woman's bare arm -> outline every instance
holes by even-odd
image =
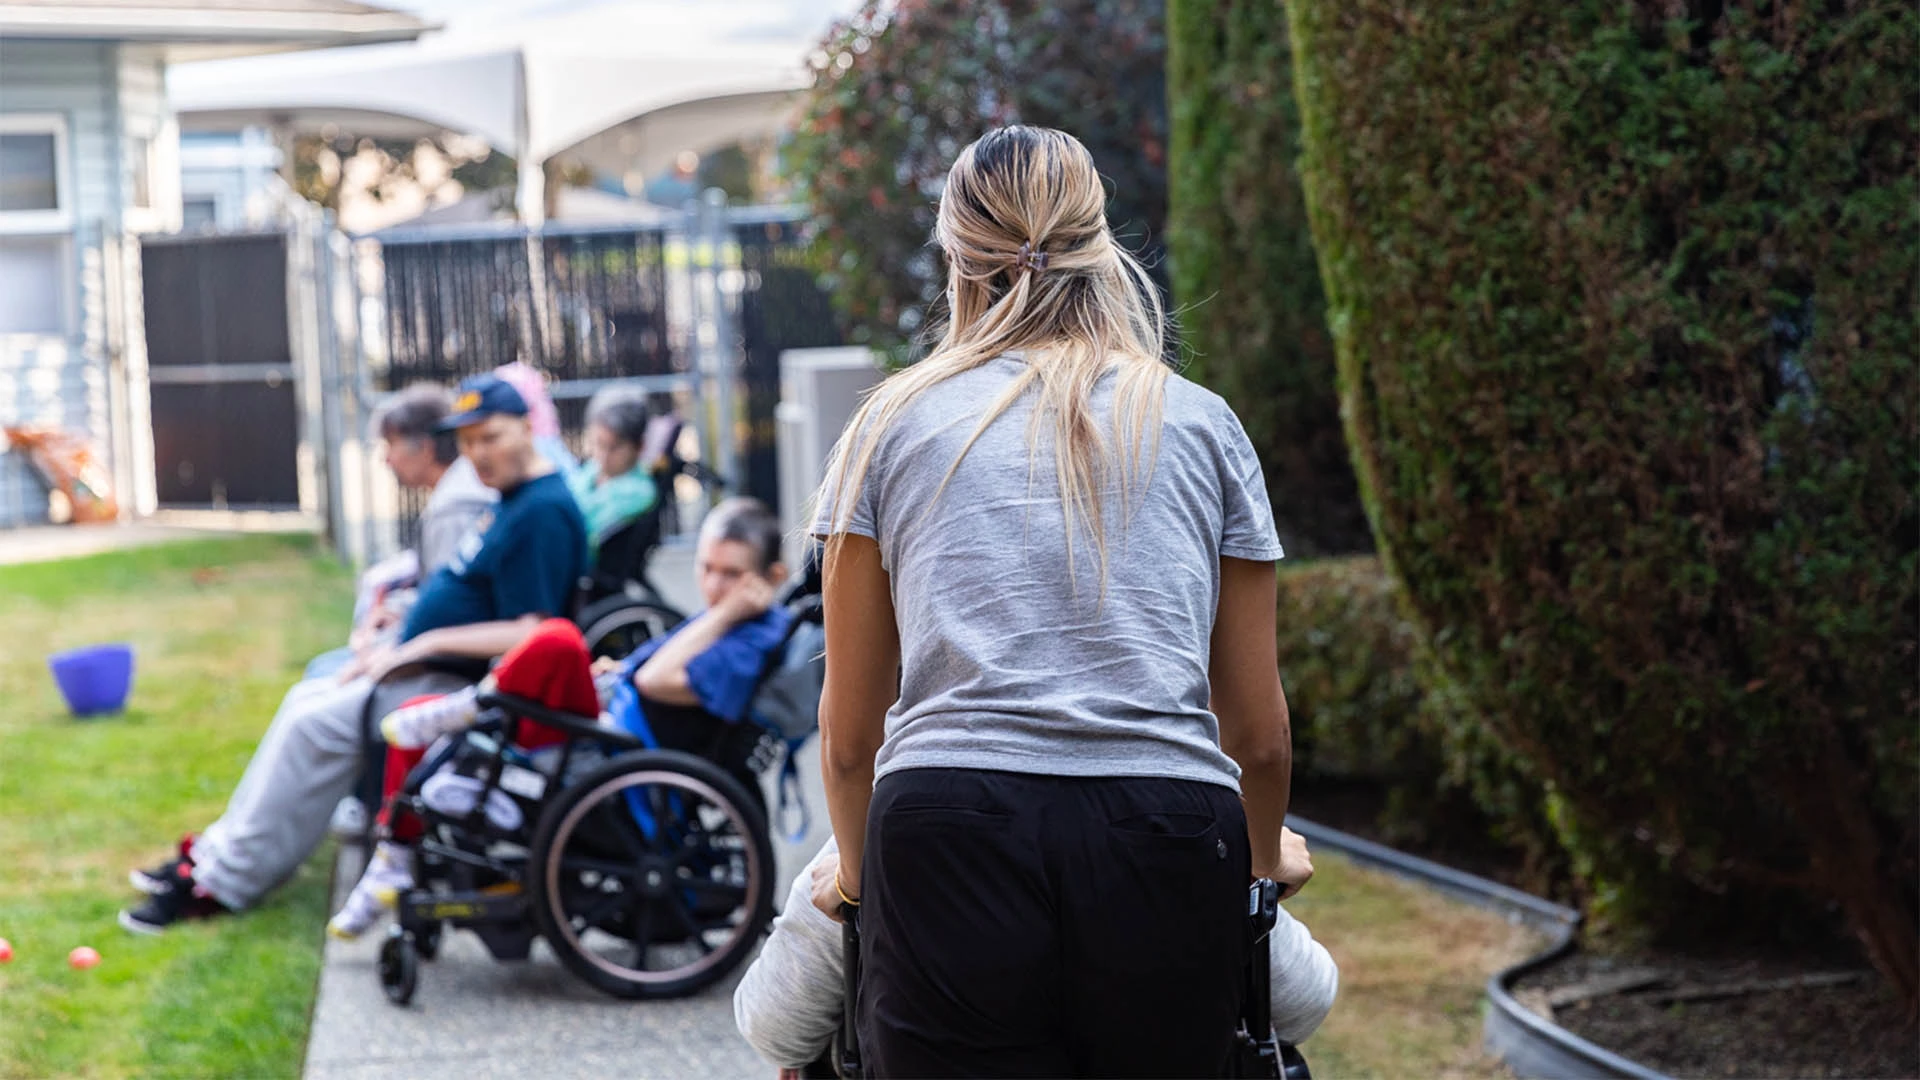
[[[1273,563],[1221,558],[1221,588],[1210,653],[1211,708],[1219,720],[1222,749],[1243,769],[1240,781],[1248,825],[1254,876],[1275,878],[1281,871],[1281,832],[1290,796],[1291,738],[1289,714],[1277,667],[1276,626],[1277,582]]]
[[[819,712],[824,787],[834,834],[841,853],[840,881],[850,895],[858,897],[866,825],[874,781],[875,759],[883,740],[886,714],[898,697],[899,638],[888,576],[875,540],[848,533],[830,543],[823,564],[824,617],[827,642],[825,683]]]

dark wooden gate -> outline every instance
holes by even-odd
[[[300,501],[297,459],[300,423],[289,334],[287,238],[279,234],[147,239],[142,243],[142,276],[158,503],[165,508],[295,509]]]

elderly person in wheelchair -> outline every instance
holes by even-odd
[[[765,801],[754,766],[764,759],[765,730],[745,715],[777,652],[790,641],[793,613],[773,601],[788,574],[779,557],[781,535],[776,516],[757,500],[738,498],[723,503],[706,517],[696,548],[696,577],[706,609],[663,636],[651,639],[622,661],[592,660],[586,640],[572,621],[551,619],[512,652],[478,686],[410,702],[381,720],[389,751],[382,837],[360,881],[328,926],[334,936],[355,937],[367,930],[416,884],[413,850],[424,834],[424,816],[486,814],[486,826],[508,836],[524,832],[530,817],[509,792],[462,771],[461,734],[479,720],[488,703],[503,695],[618,729],[655,749],[687,753],[719,767],[764,827]],[[534,768],[561,773],[551,760],[564,750],[574,767],[605,757],[600,747],[567,748],[568,732],[530,718],[515,726],[509,748]],[[484,764],[467,772],[493,774]]]
[[[363,651],[338,676],[304,680],[289,691],[219,821],[182,841],[176,858],[131,876],[147,900],[119,916],[129,931],[156,935],[180,921],[253,907],[304,862],[324,836],[333,807],[352,788],[363,758],[362,722],[369,707],[381,712],[420,694],[452,689],[466,681],[427,665],[434,657],[492,658],[512,649],[545,617],[567,611],[586,564],[586,525],[564,481],[535,450],[522,397],[497,377],[481,376],[465,381],[443,428],[456,432],[460,449],[485,485],[501,493],[498,505],[461,543],[452,560],[426,580],[396,644],[377,644]]]

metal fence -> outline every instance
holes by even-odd
[[[778,357],[783,349],[840,343],[842,337],[830,304],[806,265],[803,215],[787,207],[729,208],[709,200],[661,226],[452,228],[393,231],[364,239],[357,282],[364,343],[358,382],[366,411],[385,393],[419,380],[447,383],[521,359],[548,375],[567,441],[579,452],[586,401],[598,388],[618,382],[666,395],[695,434],[694,457],[728,489],[775,502],[778,472],[774,456],[774,410],[779,398]],[[402,492],[391,540],[367,545],[376,549],[412,542],[422,499]],[[683,493],[699,503],[712,494],[696,484]],[[696,526],[699,507],[679,520]]]

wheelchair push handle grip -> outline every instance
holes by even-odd
[[[1277,922],[1280,892],[1280,886],[1275,881],[1265,878],[1257,878],[1249,886],[1248,918],[1254,941],[1261,941],[1272,931]]]
[[[836,1070],[842,1078],[859,1078],[862,1074],[862,1064],[855,1017],[860,976],[860,951],[859,910],[857,905],[843,903],[840,908],[842,931],[843,969],[843,1001]]]

